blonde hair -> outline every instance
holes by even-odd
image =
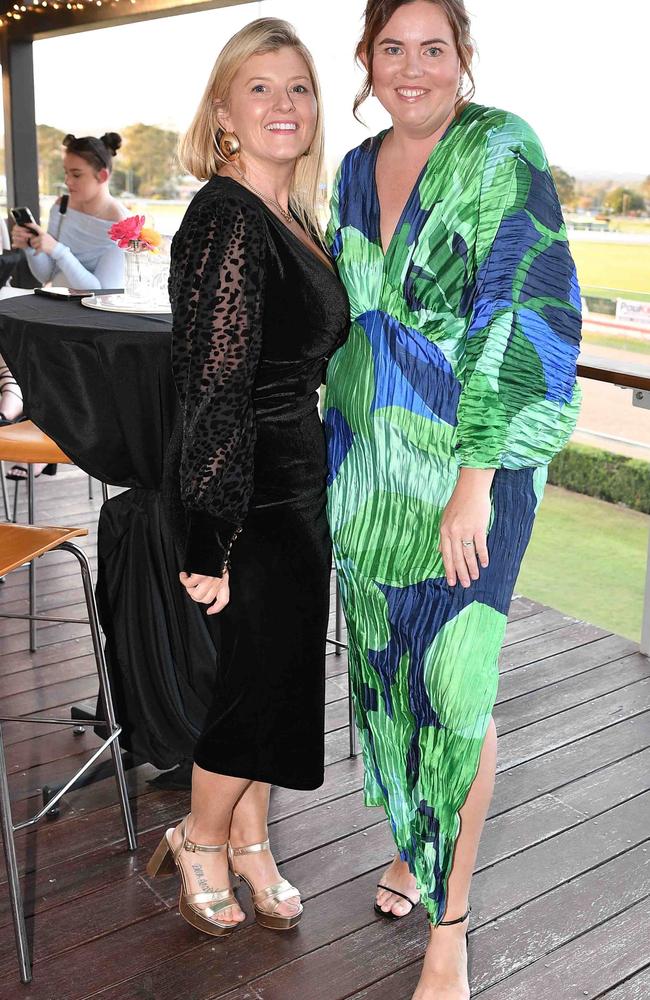
[[[318,205],[324,155],[324,126],[320,83],[311,53],[301,41],[292,25],[283,20],[274,18],[261,18],[250,23],[234,35],[226,44],[217,58],[204,93],[189,129],[179,143],[178,157],[183,169],[200,180],[208,180],[220,171],[228,162],[219,149],[219,140],[223,133],[219,118],[220,109],[227,102],[234,77],[244,63],[253,55],[277,51],[284,47],[292,47],[303,57],[308,68],[317,104],[316,130],[309,151],[297,161],[290,191],[290,205],[304,226],[318,236],[322,232],[318,216]]]

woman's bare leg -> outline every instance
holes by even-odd
[[[456,844],[453,864],[448,883],[447,907],[444,919],[451,920],[462,916],[468,910],[470,886],[484,824],[493,793],[496,768],[496,728],[492,720],[483,745],[478,772],[460,814],[461,820],[461,831]],[[412,1000],[469,1000],[470,994],[467,973],[467,960],[465,936],[469,924],[465,922],[448,927],[430,927],[430,938],[419,983]]]
[[[186,834],[188,838],[199,845],[214,846],[227,843],[234,808],[252,783],[248,780],[208,772],[194,764],[192,776],[191,812],[187,821]],[[212,854],[182,851],[180,859],[189,882],[191,892],[207,892],[225,890],[230,884],[227,853]],[[239,923],[245,919],[245,914],[237,904],[218,913],[217,920],[222,923],[232,922]],[[175,847],[181,842],[180,824],[171,836]]]
[[[234,807],[230,829],[230,841],[233,847],[243,847],[264,842],[268,837],[268,814],[270,794],[270,785],[262,782],[252,782]],[[249,855],[238,855],[234,861],[237,871],[246,875],[254,886],[261,888],[281,882],[282,877],[277,868],[273,856],[270,852],[262,852]],[[278,905],[276,912],[280,915],[292,916],[298,911],[301,898],[297,895]]]
[[[23,413],[23,399],[21,390],[1,355],[0,357],[0,412],[6,420],[14,420]]]

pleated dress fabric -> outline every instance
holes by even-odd
[[[230,178],[215,177],[195,197],[173,242],[170,290],[173,312],[173,368],[182,410],[167,458],[165,476],[167,514],[185,571],[215,576],[230,568],[230,603],[220,614],[206,617],[215,649],[213,698],[193,758],[208,771],[300,789],[314,789],[323,782],[325,660],[332,550],[326,515],[326,449],[317,396],[330,354],[346,339],[349,321],[347,297],[332,268],[319,258],[257,197]]]
[[[409,198],[386,253],[382,250],[375,168],[384,132],[346,155],[335,183],[328,240],[350,299],[352,326],[349,338],[329,364],[325,412],[329,457],[329,517],[350,640],[350,665],[357,720],[364,747],[366,804],[385,807],[399,852],[415,876],[431,922],[442,920],[461,810],[474,780],[497,692],[499,654],[513,590],[545,484],[547,464],[571,436],[580,406],[575,376],[581,325],[581,299],[558,200],[542,146],[526,122],[506,112],[470,104],[436,145]],[[495,470],[488,544],[491,564],[469,588],[448,586],[438,545],[440,521],[463,466]]]

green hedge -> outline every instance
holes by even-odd
[[[571,444],[554,459],[549,468],[549,482],[575,492],[581,493],[607,501],[621,504],[644,513],[650,513],[650,463],[579,444]]]

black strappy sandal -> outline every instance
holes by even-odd
[[[11,481],[20,483],[28,480],[29,475],[27,467],[22,465],[13,465],[9,471],[5,474],[5,478]],[[40,473],[35,473],[34,478],[37,479],[42,475],[53,476],[57,475],[57,464],[53,463],[47,463]]]
[[[377,914],[387,919],[395,921],[403,919],[411,915],[414,909],[420,904],[420,900],[414,903],[410,897],[403,893],[388,886],[378,883],[377,887],[385,890],[404,899],[411,905],[411,909],[405,914],[401,916],[393,913],[392,911],[384,911],[376,901],[373,908]]]
[[[0,394],[8,393],[16,397],[22,404],[23,400],[22,394],[11,388],[12,385],[19,389],[18,384],[7,366],[3,364],[0,367]],[[8,418],[0,409],[0,426],[8,426],[23,421],[25,418],[22,412],[19,416],[12,418]]]

